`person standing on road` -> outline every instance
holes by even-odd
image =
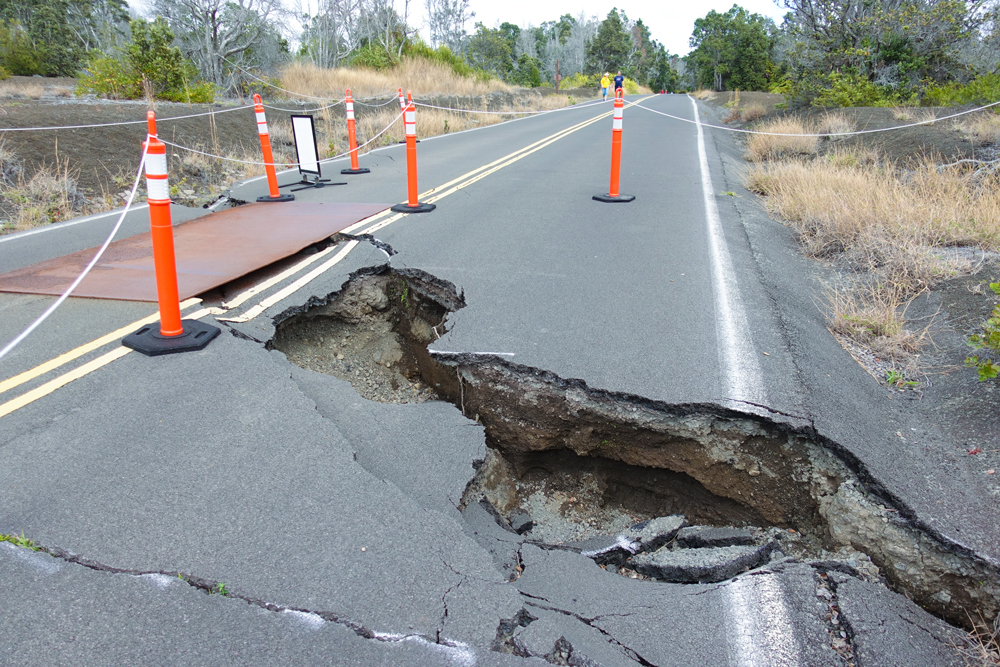
[[[609,77],[609,73],[605,72],[601,80],[600,81],[600,85],[602,89],[602,101],[606,101],[608,90],[611,84],[611,81]]]
[[[615,95],[617,98],[617,91],[623,88],[624,78],[619,70],[614,78]]]

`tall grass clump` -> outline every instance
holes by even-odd
[[[801,120],[790,118],[785,118],[766,123],[756,128],[756,132],[762,133],[749,135],[745,154],[746,158],[752,162],[815,154],[818,146],[818,137],[805,135],[816,133],[812,128],[808,128]]]
[[[342,98],[346,89],[351,89],[355,98],[386,98],[394,95],[399,86],[422,96],[430,94],[473,96],[499,92],[511,92],[514,88],[496,79],[484,79],[456,74],[450,65],[420,57],[404,57],[398,65],[385,71],[362,68],[339,68],[329,69],[302,62],[291,64],[283,70],[281,78],[284,88],[292,92],[292,97],[311,98]]]
[[[955,248],[1000,252],[1000,177],[990,170],[973,171],[960,165],[942,167],[932,162],[901,166],[885,162],[870,150],[841,150],[811,159],[754,164],[746,173],[745,187],[766,197],[766,207],[794,228],[806,253],[814,257],[839,257],[855,270],[854,288],[829,292],[826,299],[833,329],[884,356],[901,357],[918,349],[922,338],[903,329],[903,310],[913,296],[940,281],[972,269],[976,252],[956,252]]]
[[[0,233],[8,233],[26,230],[93,212],[89,201],[77,186],[76,176],[66,163],[52,165],[42,164],[29,178],[21,168],[4,169],[17,177],[4,179],[0,184],[0,206],[3,210],[4,219],[0,221]],[[9,159],[9,154],[0,147],[0,151]]]

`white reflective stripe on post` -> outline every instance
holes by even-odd
[[[415,110],[407,110],[404,114],[404,120],[405,124],[406,134],[416,136],[415,121]]]
[[[616,107],[614,110],[614,117],[617,121],[618,120],[622,119],[623,115],[623,107]]]
[[[267,124],[266,122],[258,122],[258,129],[259,135],[269,135]]]
[[[168,178],[152,178],[147,174],[146,185],[147,183],[147,200],[170,200]]]
[[[354,107],[353,102],[347,102],[346,108],[347,114],[347,120],[354,120]]]
[[[613,131],[621,131],[623,126],[622,118],[615,118],[613,121]]]
[[[147,153],[145,163],[145,170],[147,177],[154,176],[166,176],[168,172],[167,169],[167,161],[165,153]]]

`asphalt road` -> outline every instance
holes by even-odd
[[[652,584],[610,574],[579,554],[539,549],[482,518],[459,512],[458,501],[486,448],[482,427],[447,404],[386,405],[363,400],[346,382],[291,366],[281,353],[266,351],[278,314],[338,291],[353,271],[389,261],[373,244],[360,243],[344,254],[345,244],[227,311],[215,301],[186,308],[225,330],[202,352],[154,358],[131,354],[100,362],[118,348],[114,341],[0,392],[0,533],[28,536],[56,556],[0,543],[1,661],[64,664],[175,664],[502,665],[560,663],[615,665],[840,665],[816,568],[783,561],[722,584]],[[381,217],[358,227],[393,247],[392,267],[423,270],[462,289],[467,305],[450,316],[448,332],[431,351],[489,354],[608,392],[669,404],[707,403],[806,423],[860,459],[866,473],[940,536],[996,561],[995,509],[971,481],[942,478],[933,465],[947,436],[911,419],[829,336],[813,301],[817,279],[788,236],[737,183],[738,150],[730,137],[630,107],[625,111],[621,192],[637,196],[633,203],[599,204],[591,196],[607,193],[611,102],[593,104],[419,142],[420,197],[439,206],[429,214]],[[831,573],[856,665],[959,665],[952,629],[895,593],[847,575]],[[53,318],[0,363],[0,383],[154,312],[152,305],[69,299]],[[346,177],[350,185],[297,192],[298,201],[398,203],[406,196],[402,146],[361,157],[372,174]],[[106,218],[0,240],[0,268],[5,270],[100,244],[110,225]],[[10,340],[52,300],[0,293],[0,341]],[[685,96],[652,96],[641,104],[688,119],[707,112]],[[519,553],[524,575],[511,583],[500,565],[503,548]],[[261,178],[233,189],[234,198],[251,200],[267,191]],[[900,458],[895,434],[904,429],[923,446]],[[55,389],[49,382],[90,361],[95,368]],[[294,291],[287,286],[316,266],[327,267]],[[246,281],[227,289],[226,302],[254,284]],[[503,637],[522,657],[493,651]],[[126,224],[130,234],[145,231],[140,215]],[[230,596],[204,594],[220,584]]]

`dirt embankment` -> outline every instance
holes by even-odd
[[[84,195],[93,197],[106,193],[119,193],[129,188],[141,158],[141,143],[146,135],[147,101],[117,101],[72,97],[76,80],[11,77],[0,92],[0,141],[23,165],[22,173],[30,177],[40,165],[60,165],[61,170],[67,168]],[[253,108],[246,101],[228,100],[208,105],[155,102],[159,137],[166,141],[212,154],[260,160],[260,146]],[[339,148],[346,143],[345,114],[343,104],[325,109],[323,101],[301,102],[265,98],[266,109],[275,147],[294,157],[290,131],[282,131],[292,113],[311,113],[317,116],[317,133],[324,133],[326,124],[340,128],[345,136],[334,138]],[[517,104],[532,109],[531,101],[546,96],[548,89],[496,93],[483,97],[433,96],[420,101],[444,107],[495,111]],[[171,147],[168,151],[172,185],[179,182],[174,174],[187,177],[182,191],[174,194],[181,203],[199,205],[213,198],[207,175],[197,168],[180,169],[179,161],[186,156],[183,150]],[[394,96],[370,100],[356,99],[355,109],[359,122],[369,113],[377,113],[387,100],[394,109]],[[80,126],[105,125],[48,131],[40,128]],[[329,143],[329,137],[319,136],[320,144]],[[240,176],[231,172],[223,175]]]

